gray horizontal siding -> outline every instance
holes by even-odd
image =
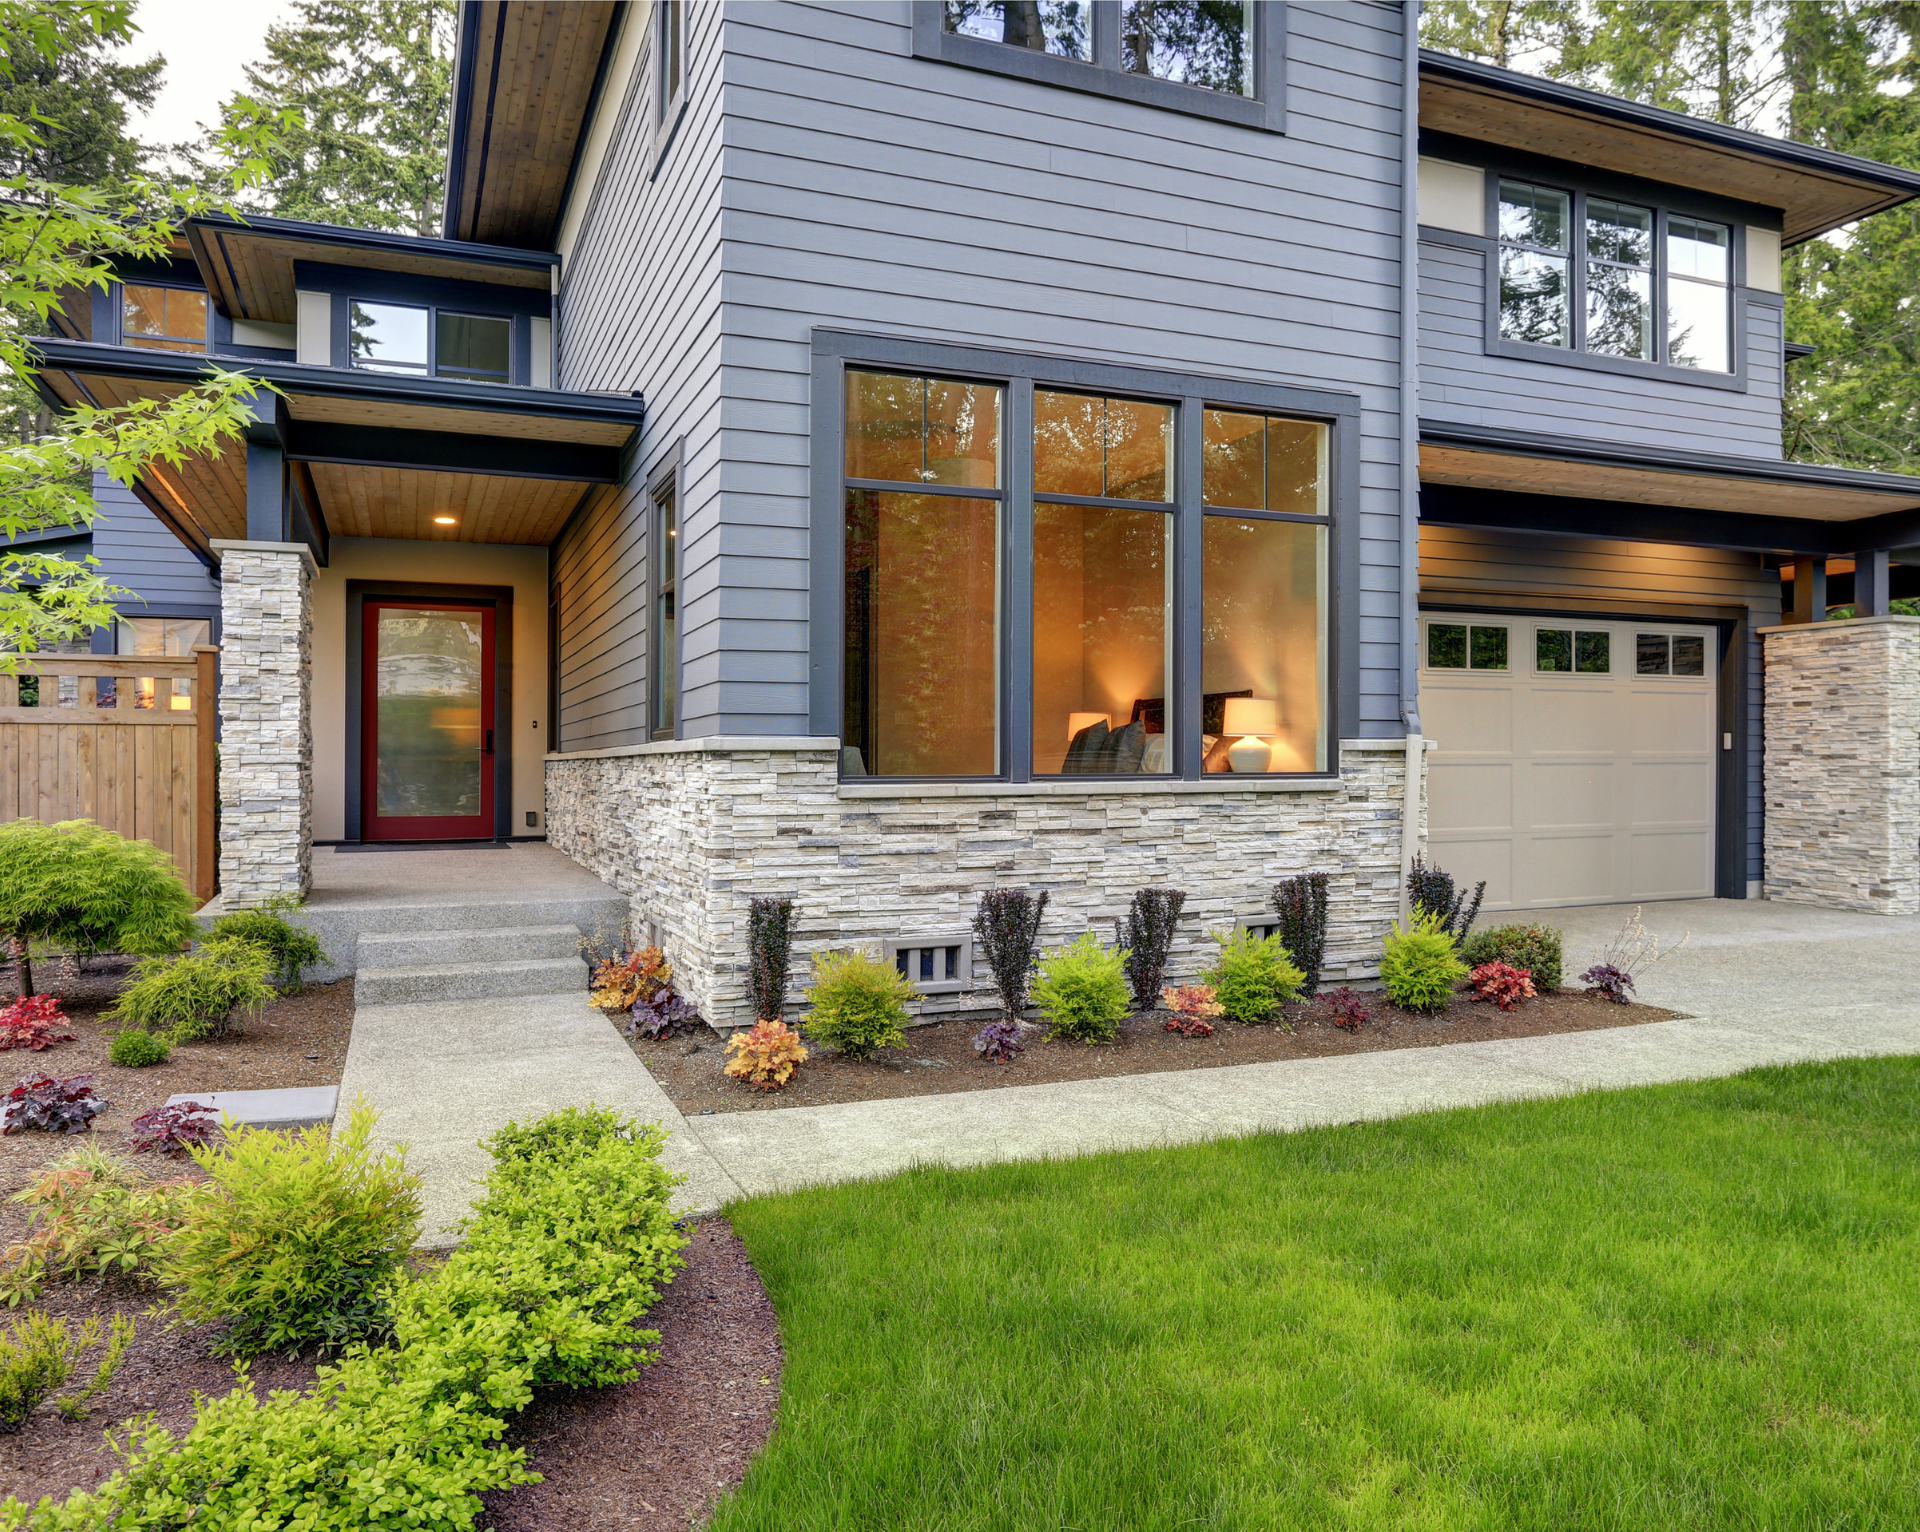
[[[1630,616],[1653,609],[1691,606],[1747,609],[1746,782],[1747,879],[1762,877],[1763,765],[1761,644],[1754,630],[1779,622],[1782,585],[1777,571],[1766,569],[1759,554],[1666,545],[1485,532],[1428,525],[1421,530],[1420,586],[1423,599],[1494,607],[1541,600],[1569,609]]]
[[[1738,392],[1485,354],[1485,253],[1427,240],[1421,247],[1421,404],[1424,417],[1464,424],[1502,426],[1615,442],[1778,458],[1780,454],[1781,312],[1764,298],[1743,302],[1749,389]]]
[[[112,583],[136,592],[142,601],[123,600],[119,607],[125,614],[216,615],[221,602],[217,577],[129,490],[102,474],[95,474],[94,500],[100,515],[92,530],[92,550],[103,576]]]

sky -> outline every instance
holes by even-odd
[[[169,62],[154,111],[133,121],[134,135],[151,144],[172,144],[200,136],[197,124],[217,121],[219,103],[245,85],[244,66],[260,60],[268,27],[292,16],[292,0],[140,0],[133,19],[140,32],[122,55],[137,62],[162,53]]]

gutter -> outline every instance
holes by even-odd
[[[1421,823],[1420,808],[1424,749],[1418,703],[1419,611],[1419,330],[1418,109],[1421,56],[1419,45],[1419,0],[1403,0],[1400,288],[1399,460],[1400,606],[1399,638],[1401,715],[1405,732],[1401,842],[1400,916],[1408,918],[1411,870],[1418,850]]]

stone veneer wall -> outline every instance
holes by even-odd
[[[1765,661],[1765,895],[1770,899],[1885,914],[1920,913],[1920,618],[1889,616],[1762,629]]]
[[[1205,934],[1264,911],[1271,886],[1282,877],[1318,869],[1331,875],[1327,978],[1376,976],[1381,940],[1398,911],[1404,745],[1398,740],[1348,742],[1338,789],[1301,792],[1195,784],[1137,784],[1134,789],[900,788],[838,784],[835,742],[732,741],[666,744],[548,759],[546,807],[549,842],[632,899],[635,921],[655,924],[683,992],[717,1028],[746,1024],[746,925],[750,897],[782,894],[796,900],[795,998],[805,980],[805,951],[903,936],[965,935],[982,889],[1018,885],[1052,892],[1042,937],[1052,946],[1091,926],[1106,941],[1140,886],[1176,886],[1189,893],[1169,972],[1170,982],[1192,981],[1214,947]],[[983,1004],[991,1004],[991,980],[976,962]],[[1425,823],[1424,770],[1418,799],[1421,832]]]
[[[311,887],[312,749],[310,710],[312,643],[311,594],[314,569],[310,553],[295,545],[216,541],[221,560],[222,626],[218,701],[221,723],[219,869],[223,905],[230,909],[254,906],[282,893],[304,898]]]

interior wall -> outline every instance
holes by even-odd
[[[544,766],[547,699],[548,552],[542,547],[337,537],[331,540],[329,565],[320,571],[314,587],[313,685],[314,789],[313,835],[318,842],[344,839],[346,787],[350,765],[347,760],[346,587],[349,580],[388,580],[513,587],[512,647],[509,674],[511,705],[506,716],[495,721],[510,743],[512,780],[511,826],[514,836],[544,835]],[[537,815],[534,827],[526,825],[528,812]]]

